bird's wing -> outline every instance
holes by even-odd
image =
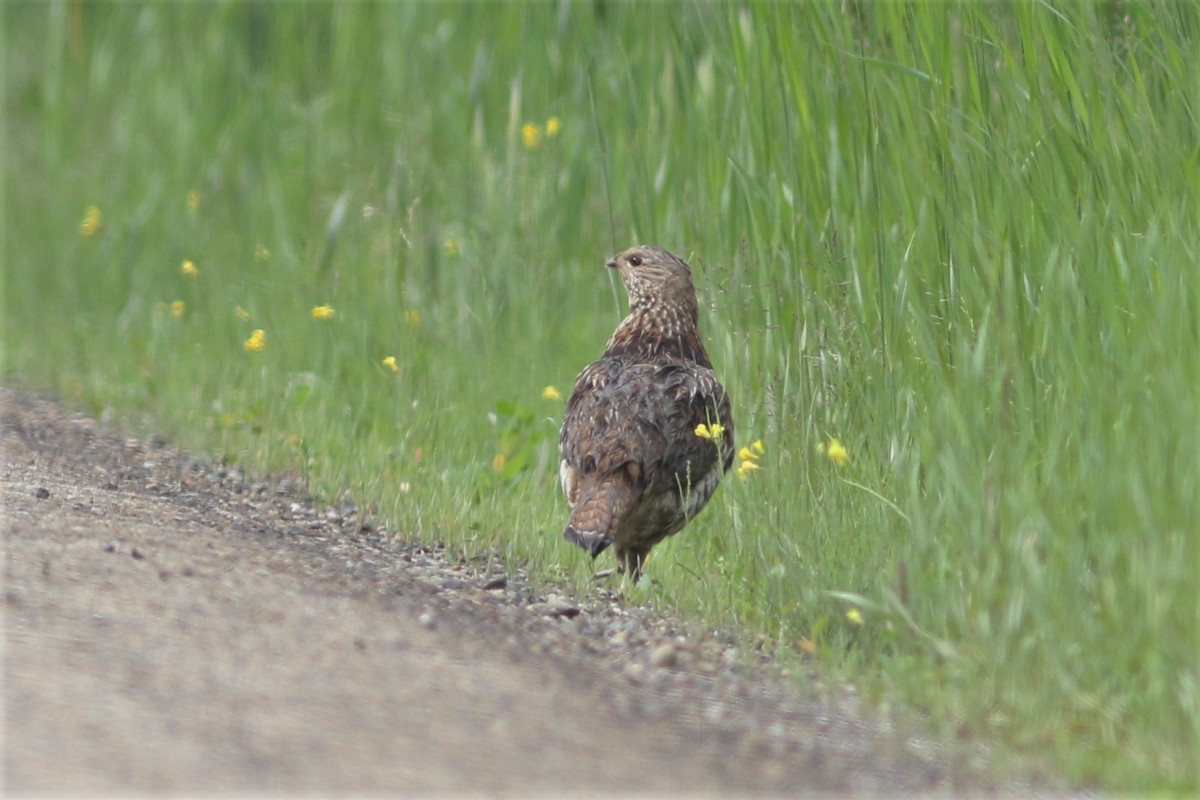
[[[564,468],[580,478],[632,467],[642,487],[650,480],[687,480],[686,470],[707,470],[720,457],[726,470],[733,458],[733,434],[728,399],[713,371],[690,362],[671,360],[648,364],[609,358],[594,363],[580,373],[565,412],[560,447]],[[705,440],[694,434],[698,424],[721,423],[726,428],[720,444]]]
[[[660,432],[645,426],[646,402],[651,389],[647,384],[649,375],[620,359],[603,359],[586,368],[579,376],[565,412],[560,439],[560,448],[563,461],[580,476],[611,473],[629,464],[642,465],[650,454],[664,445]]]
[[[689,469],[692,475],[707,473],[720,460],[723,473],[732,465],[734,450],[734,432],[729,400],[722,386],[711,369],[686,362],[668,362],[657,367],[657,383],[670,400],[662,406],[668,411],[659,420],[663,437],[669,444],[661,462],[677,481],[687,481]],[[703,438],[695,432],[701,424],[711,428],[718,423],[724,429],[717,440]]]

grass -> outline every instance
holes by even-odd
[[[496,547],[546,582],[583,588],[592,565],[559,537],[566,511],[555,486],[559,402],[541,397],[548,384],[564,394],[622,316],[624,299],[603,259],[639,240],[679,250],[696,268],[709,347],[733,397],[741,444],[763,440],[762,468],[743,483],[731,475],[708,512],[655,553],[653,598],[706,625],[726,626],[869,689],[878,700],[925,710],[944,731],[968,730],[1048,759],[1069,777],[1118,791],[1196,791],[1197,594],[1200,248],[1200,13],[1187,3],[773,5],[117,4],[17,2],[4,4],[4,374],[121,419],[147,418],[186,447],[216,450],[256,471],[297,470],[326,498],[347,489],[401,535],[474,551]],[[835,437],[850,456],[842,467],[820,449]],[[243,346],[260,329],[261,351]]]

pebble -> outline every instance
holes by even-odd
[[[556,599],[552,599],[542,603],[536,603],[529,606],[529,610],[536,614],[557,618],[572,618],[577,616],[582,613],[580,608],[571,604]]]
[[[670,643],[666,643],[656,648],[650,655],[650,665],[656,668],[672,668],[676,666],[678,662],[678,650],[674,644]]]
[[[418,621],[421,626],[428,630],[432,630],[436,628],[436,620],[432,613],[428,612],[424,612],[419,616]]]

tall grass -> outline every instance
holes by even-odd
[[[558,536],[566,513],[554,484],[559,403],[540,396],[547,384],[566,392],[576,371],[599,353],[625,302],[602,260],[637,240],[677,249],[696,267],[709,348],[733,396],[741,441],[763,440],[762,469],[744,483],[731,476],[711,510],[654,554],[651,600],[767,640],[780,652],[871,687],[879,698],[922,708],[949,731],[965,727],[1051,759],[1070,776],[1118,789],[1195,789],[1197,604],[1200,245],[1200,16],[1190,4],[913,4],[636,6],[601,2],[523,5],[9,3],[5,7],[5,373],[117,416],[147,415],[186,446],[215,449],[255,470],[297,469],[327,498],[347,489],[401,535],[474,551],[496,546],[544,580],[584,589],[591,566]],[[850,456],[841,466],[823,450],[836,437]],[[86,236],[80,223],[90,205],[102,216]],[[255,329],[264,331],[261,352],[243,347]]]

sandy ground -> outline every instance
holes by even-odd
[[[3,505],[4,787],[8,795],[318,794],[423,795],[636,795],[1057,794],[1057,783],[1043,776],[996,779],[983,745],[941,745],[855,701],[852,692],[804,692],[768,664],[746,666],[726,641],[606,596],[573,602],[535,594],[516,572],[491,564],[447,563],[437,552],[403,547],[349,510],[318,508],[289,480],[255,483],[215,461],[116,435],[54,403],[0,388],[0,501]]]

